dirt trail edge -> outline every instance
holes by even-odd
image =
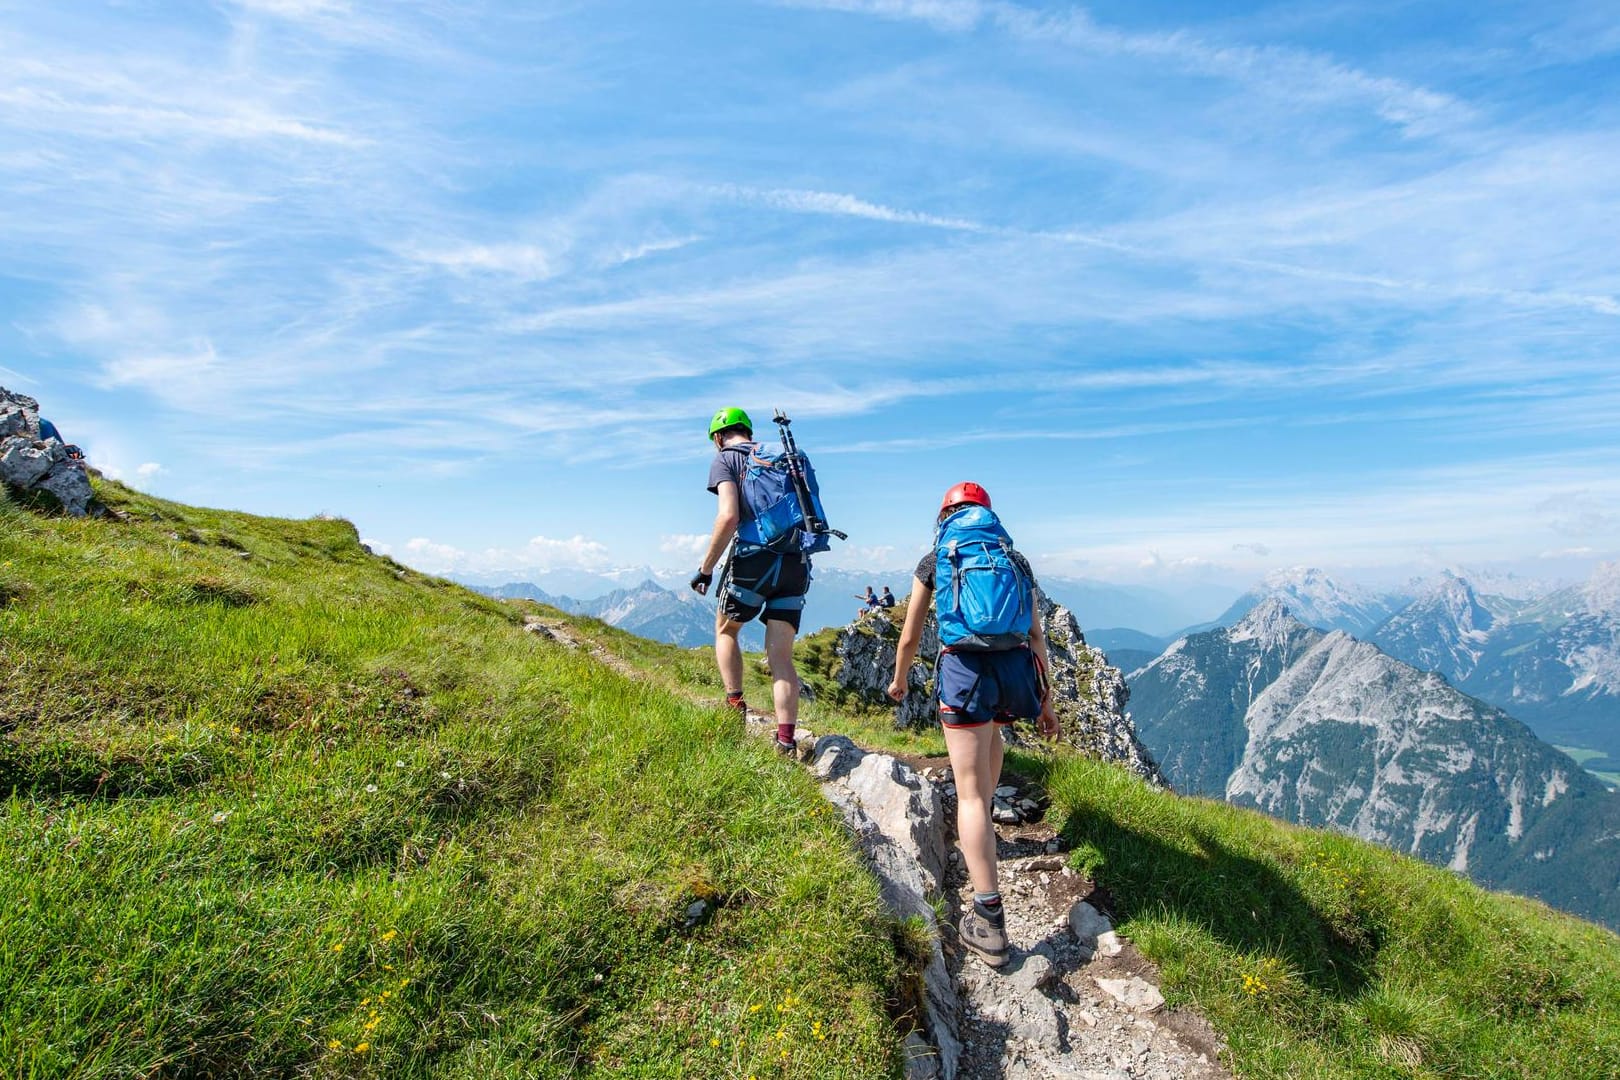
[[[1012,956],[1001,970],[992,970],[958,947],[955,921],[972,894],[954,841],[955,789],[948,766],[923,764],[921,769],[886,754],[866,751],[842,735],[817,736],[800,726],[798,759],[813,770],[873,869],[890,915],[926,926],[932,954],[924,959],[914,1012],[918,1028],[906,1036],[907,1080],[1228,1080],[1231,1074],[1218,1063],[1223,1045],[1205,1020],[1189,1010],[1165,1008],[1154,966],[1112,928],[1106,904],[1092,883],[1069,868],[1055,831],[1043,824],[998,825],[998,854]],[[524,630],[592,655],[628,678],[647,677],[607,649],[559,621],[529,616]],[[1008,774],[998,794],[1045,804],[1045,793]],[[751,711],[746,722],[751,734],[774,735],[774,717]],[[933,901],[941,897],[950,922],[940,926]]]

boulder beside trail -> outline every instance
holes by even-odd
[[[94,502],[94,493],[83,461],[74,457],[60,440],[42,438],[39,420],[39,404],[35,399],[0,388],[0,482],[21,492],[45,491],[56,499],[67,513],[81,517],[89,512]]]
[[[923,930],[929,953],[920,959],[920,1004],[928,1045],[908,1039],[908,1076],[955,1078],[962,1049],[958,1034],[960,1021],[957,996],[941,946],[935,902],[943,895],[947,871],[946,832],[943,807],[936,787],[909,766],[888,755],[865,751],[844,735],[828,735],[815,739],[811,764],[826,798],[837,808],[879,882],[884,907],[894,919],[915,921]]]

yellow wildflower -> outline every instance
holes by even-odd
[[[370,1048],[369,1042],[361,1042],[354,1047],[354,1052],[358,1054],[366,1053]]]
[[[340,1040],[334,1038],[334,1039],[329,1040],[328,1047],[331,1050],[340,1050],[344,1047]]]
[[[332,951],[335,953],[339,953],[343,951],[344,947],[344,943],[340,941],[336,943],[332,946]]]

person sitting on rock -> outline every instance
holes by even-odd
[[[1060,732],[1046,678],[1047,645],[1040,617],[1038,586],[1028,561],[1017,551],[992,510],[988,493],[977,483],[963,482],[947,490],[936,521],[934,548],[917,565],[888,695],[898,702],[906,698],[908,675],[920,645],[928,612],[934,606],[941,647],[935,671],[940,717],[956,785],[958,838],[975,894],[972,908],[960,921],[959,936],[962,944],[994,968],[1007,962],[1009,948],[998,878],[992,807],[1001,772],[1004,747],[1001,726],[1034,717],[1041,736],[1055,739]]]
[[[854,594],[855,598],[862,601],[862,606],[857,612],[857,619],[879,608],[879,601],[873,587],[868,584],[864,594]]]
[[[893,608],[896,604],[896,599],[886,584],[882,589],[878,602],[879,607],[885,609]]]
[[[56,426],[42,415],[39,419],[40,441],[54,441],[62,443],[70,461],[83,463],[85,456],[81,448],[74,444],[67,443]]]

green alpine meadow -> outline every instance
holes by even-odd
[[[0,509],[0,1077],[505,1077],[900,1078],[915,1013],[916,928],[885,917],[876,883],[812,777],[718,709],[710,654],[647,642],[591,620],[542,612],[593,648],[578,650],[523,628],[533,606],[498,602],[370,553],[343,519],[279,520],[179,506],[98,480],[105,516],[73,520],[6,496]],[[1121,769],[1068,753],[1015,751],[1008,766],[1045,786],[1070,865],[1100,884],[1123,932],[1156,964],[1169,1004],[1202,1013],[1225,1041],[1223,1065],[1247,1078],[1605,1078],[1620,1075],[1620,938],[1601,928],[1354,839],[1152,787]],[[883,715],[823,698],[803,713],[804,726],[886,749],[937,756],[940,735],[894,732]],[[799,654],[814,684],[834,658],[815,638]],[[751,657],[749,695],[765,701],[764,677]]]
[[[901,968],[873,885],[809,776],[745,737],[733,719],[524,633],[516,610],[367,554],[343,520],[278,521],[178,507],[103,482],[100,497],[125,520],[45,518],[8,500],[0,508],[0,1074],[7,1077],[490,1076],[887,1077],[899,1069],[891,1010]],[[687,913],[700,899],[712,906],[696,926]]]

